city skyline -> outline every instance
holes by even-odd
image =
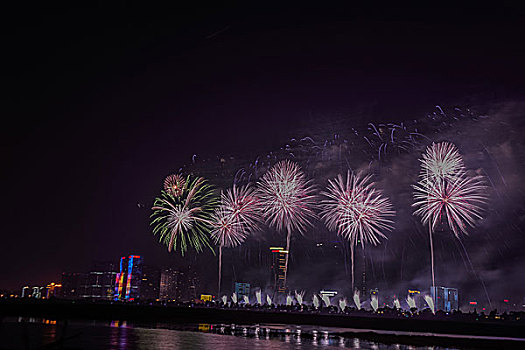
[[[21,30],[8,34],[5,83],[11,91],[1,96],[12,123],[5,128],[3,140],[7,167],[1,174],[5,189],[1,230],[6,238],[0,252],[9,264],[0,288],[19,290],[24,281],[39,286],[55,280],[66,266],[70,271],[88,271],[93,260],[107,261],[134,252],[160,266],[196,265],[207,289],[215,291],[217,258],[210,252],[182,257],[167,251],[150,231],[150,210],[166,176],[183,172],[204,176],[219,189],[230,188],[235,181],[257,180],[267,169],[252,166],[272,153],[269,164],[285,158],[297,162],[319,189],[326,189],[327,181],[349,170],[370,170],[378,186],[392,199],[396,214],[395,228],[378,247],[356,248],[356,263],[365,268],[367,283],[392,292],[409,288],[429,288],[430,264],[426,227],[412,216],[412,187],[419,175],[419,159],[431,141],[449,141],[456,144],[469,170],[485,177],[491,196],[479,225],[458,242],[444,226],[435,232],[436,280],[479,297],[518,298],[525,294],[525,284],[522,280],[524,195],[523,94],[523,50],[519,45],[520,13],[487,15],[484,11],[461,7],[426,13],[427,23],[403,8],[381,14],[358,7],[345,21],[287,9],[278,14],[268,9],[254,12],[237,8],[175,14],[140,20],[133,16],[116,19],[109,12],[96,15],[99,25],[94,26],[90,11],[69,10],[69,15],[49,14],[50,26],[38,20],[40,14],[30,11],[15,27]],[[347,288],[349,277],[349,245],[316,222],[313,228],[292,238],[289,284],[300,289]],[[241,246],[224,252],[224,278],[229,287],[234,280],[254,279],[253,285],[264,285],[268,267],[261,257],[271,246],[282,247],[287,243],[284,236],[266,227]],[[423,135],[411,150],[396,149],[387,137],[402,137],[406,129]],[[24,209],[30,199],[37,202],[35,210]],[[384,146],[373,132],[385,137]],[[388,123],[400,126],[394,133]]]

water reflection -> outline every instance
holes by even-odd
[[[166,323],[150,324],[139,324],[116,320],[108,322],[96,321],[72,321],[66,322],[47,319],[33,319],[19,318],[12,320],[22,337],[6,348],[40,348],[67,339],[63,343],[64,348],[93,348],[116,349],[141,348],[164,350],[165,349],[199,349],[226,350],[242,348],[247,348],[252,350],[263,349],[306,349],[314,347],[326,348],[379,349],[440,349],[431,347],[416,347],[398,344],[388,345],[352,337],[343,337],[330,328],[318,328],[314,326],[306,326],[221,324],[215,325],[206,323],[179,325]],[[0,336],[2,340],[11,334],[6,332],[6,327],[0,327]],[[28,339],[37,339],[37,342],[27,344],[23,342]],[[26,327],[30,322],[35,327]]]

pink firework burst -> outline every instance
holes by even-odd
[[[212,218],[213,226],[211,233],[212,237],[219,246],[230,247],[234,247],[244,242],[249,234],[257,230],[260,220],[260,205],[254,188],[248,185],[239,187],[234,185],[233,188],[227,190],[221,194],[221,204],[215,211]]]
[[[356,245],[359,240],[364,247],[365,242],[376,245],[380,242],[380,238],[386,238],[382,231],[389,231],[393,229],[393,222],[390,218],[396,215],[389,200],[389,199],[383,196],[381,192],[375,189],[370,181],[371,175],[363,177],[348,172],[345,180],[341,174],[333,180],[329,180],[327,191],[321,193],[327,198],[321,201],[322,208],[321,213],[321,217],[329,229],[336,232],[350,241],[352,245]]]
[[[258,194],[261,201],[263,215],[270,226],[275,228],[280,232],[285,231],[289,233],[296,231],[303,233],[311,224],[311,220],[316,217],[315,213],[313,209],[316,203],[316,197],[314,194],[314,186],[306,179],[305,175],[297,164],[290,161],[287,160],[279,162],[270,169],[261,179],[258,184],[259,188]]]
[[[413,214],[420,216],[424,224],[429,223],[433,231],[444,216],[449,226],[457,238],[462,233],[467,234],[467,225],[473,227],[476,221],[482,219],[482,205],[486,202],[487,198],[485,191],[486,187],[481,176],[469,176],[463,170],[454,177],[446,181],[430,181],[424,178],[413,186],[415,191],[414,196],[415,200],[414,207],[419,207]]]
[[[180,197],[182,195],[186,182],[184,178],[181,175],[177,174],[172,174],[167,177],[164,181],[164,190],[172,195],[176,197]]]

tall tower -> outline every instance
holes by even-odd
[[[132,301],[140,297],[140,290],[142,278],[142,257],[137,255],[131,255],[128,257],[122,257],[120,261],[120,272],[116,274],[115,293],[115,300],[121,300]]]
[[[270,268],[271,272],[271,276],[274,287],[274,294],[273,299],[279,295],[284,295],[286,291],[285,281],[286,267],[286,256],[288,253],[288,251],[281,247],[270,247],[270,251],[272,252],[272,260]]]

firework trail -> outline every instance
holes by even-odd
[[[167,246],[169,251],[180,249],[183,256],[189,246],[192,247],[198,252],[202,251],[203,246],[211,248],[208,237],[211,223],[210,218],[217,204],[217,199],[214,189],[204,178],[188,176],[185,180],[181,175],[172,175],[165,179],[165,190],[161,191],[161,196],[156,198],[152,207],[151,224],[155,235],[159,234],[161,242]]]
[[[290,244],[292,232],[296,231],[302,234],[311,224],[311,220],[316,217],[313,209],[316,203],[313,186],[296,163],[287,161],[281,161],[272,167],[261,179],[258,183],[258,195],[261,202],[263,215],[269,225],[274,228],[279,232],[287,231],[287,242],[286,251],[290,252]],[[285,257],[285,270],[283,283],[286,287],[288,261],[289,253]]]
[[[347,306],[347,302],[346,298],[343,298],[339,300],[339,306],[341,310],[341,312],[344,312]]]
[[[354,293],[353,298],[354,304],[355,304],[357,309],[359,310],[361,309],[361,305],[359,291],[355,290]]]
[[[382,193],[374,188],[374,184],[370,181],[371,175],[363,177],[354,174],[348,171],[345,180],[341,174],[336,179],[330,180],[326,190],[321,193],[325,198],[321,202],[321,217],[329,230],[335,231],[350,242],[351,250],[352,274],[352,289],[354,289],[354,248],[360,242],[363,248],[365,243],[376,245],[380,243],[380,239],[387,237],[381,232],[393,230],[391,218],[395,213],[388,198],[383,197]]]
[[[408,295],[406,301],[409,307],[409,309],[417,308],[416,307],[416,303],[414,299],[411,295]]]
[[[377,295],[372,295],[371,298],[371,303],[370,303],[372,308],[374,312],[377,312],[378,306],[378,299]]]
[[[330,307],[331,306],[331,302],[329,296],[324,294],[320,296],[322,297],[321,298],[324,303],[326,307]]]
[[[424,298],[427,304],[431,310],[434,315],[435,313],[435,307],[433,299],[434,298],[428,295],[425,295]]]
[[[235,247],[243,243],[249,234],[257,230],[261,219],[259,202],[254,188],[248,185],[238,187],[234,184],[233,187],[221,193],[221,199],[219,207],[214,211],[211,221],[212,228],[211,233],[212,238],[219,247],[219,251],[218,258],[219,262],[218,273],[218,294],[220,294],[222,269],[222,247]]]
[[[295,291],[295,297],[299,305],[302,305],[303,303],[303,299],[305,292],[303,291],[299,292]]]
[[[293,302],[293,297],[290,295],[288,295],[286,299],[286,304],[287,306],[291,306]]]
[[[413,214],[421,217],[423,224],[428,224],[431,258],[432,286],[435,287],[433,241],[432,234],[438,224],[445,218],[448,225],[458,239],[461,233],[467,234],[467,226],[473,227],[476,221],[481,219],[482,206],[488,198],[484,193],[485,187],[482,176],[470,176],[466,173],[461,156],[454,144],[443,142],[428,147],[421,161],[420,181],[413,186],[415,202],[412,207],[418,207]]]
[[[397,298],[395,298],[393,302],[394,306],[394,308],[399,309],[401,309],[401,305],[399,299]]]
[[[318,296],[315,294],[314,293],[313,300],[313,307],[314,305],[315,309],[318,309],[320,305],[320,302]]]

